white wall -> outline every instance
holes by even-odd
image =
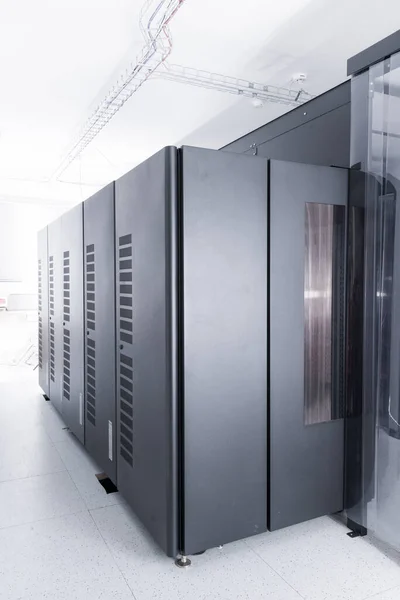
[[[59,216],[68,210],[69,206],[64,205],[17,201],[0,201],[0,297],[6,297],[11,293],[37,293],[37,232]]]

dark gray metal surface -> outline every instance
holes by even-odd
[[[350,80],[300,106],[250,133],[227,145],[223,149],[231,152],[254,154],[273,159],[294,161],[303,163],[345,167],[349,167],[350,141]]]
[[[259,145],[257,151],[257,155],[269,158],[319,165],[348,167],[350,159],[350,102],[311,121],[280,136]]]
[[[48,244],[49,266],[49,333],[50,347],[49,352],[50,360],[49,397],[56,409],[62,413],[63,354],[63,331],[62,320],[63,300],[62,277],[62,256],[61,243],[62,227],[61,218],[60,218],[48,225]]]
[[[48,241],[47,226],[38,232],[38,365],[39,385],[46,396],[50,397],[49,376],[49,303],[48,258]]]
[[[346,355],[347,359],[346,380],[347,388],[346,393],[345,446],[345,496],[344,505],[348,518],[360,525],[366,525],[366,500],[364,482],[370,480],[373,469],[375,454],[371,453],[371,465],[368,469],[365,451],[363,447],[364,436],[367,431],[366,422],[363,416],[363,367],[364,327],[364,293],[365,288],[364,271],[365,225],[365,201],[367,182],[367,177],[364,172],[351,169],[349,173],[349,188],[348,261],[347,276],[348,282],[347,291],[347,342]],[[375,419],[371,427],[371,440],[375,440]]]
[[[267,511],[267,164],[264,159],[242,156],[231,153],[184,147],[182,151],[183,165],[184,331],[184,552],[189,554],[265,531]]]
[[[83,443],[84,439],[84,340],[83,298],[83,205],[80,204],[61,216],[61,223],[62,289],[62,348],[63,360],[62,364],[63,380],[62,414],[66,424],[78,439]]]
[[[84,245],[83,252],[85,268],[85,380],[85,445],[90,454],[107,474],[112,481],[116,484],[116,404],[115,381],[115,292],[113,284],[115,277],[115,234],[114,211],[114,183],[112,183],[84,202]]]
[[[117,330],[117,420],[118,424],[117,453],[118,487],[155,540],[168,555],[173,556],[178,553],[177,462],[176,432],[177,414],[177,394],[176,377],[177,361],[176,338],[176,308],[172,305],[176,296],[176,263],[176,238],[173,231],[176,227],[176,177],[177,169],[175,148],[167,147],[118,180],[115,185],[116,224]],[[125,310],[133,310],[133,319],[126,315]]]
[[[271,161],[270,166],[270,405],[270,489],[269,528],[273,530],[343,509],[344,419],[306,426],[304,418],[304,271],[305,249],[305,203],[313,202],[340,205],[347,205],[348,170]]]
[[[373,64],[379,62],[393,54],[400,51],[400,30],[397,31],[368,48],[348,59],[347,64],[347,76],[354,75],[366,69]]]

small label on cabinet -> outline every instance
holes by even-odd
[[[108,435],[109,455],[109,460],[112,461],[113,461],[113,425],[111,421],[108,421]]]
[[[79,423],[81,427],[83,424],[83,395],[81,392],[79,395]]]

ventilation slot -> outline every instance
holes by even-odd
[[[43,311],[42,302],[42,262],[39,258],[38,263],[38,324],[38,357],[39,369],[41,370],[43,366],[43,332],[42,309]]]
[[[121,352],[120,355],[120,415],[120,455],[133,467],[133,374],[132,359]]]
[[[63,335],[63,397],[69,401],[70,399],[70,387],[71,383],[70,378],[70,370],[71,366],[70,359],[70,354],[71,348],[70,343],[70,331],[67,324],[70,320],[70,262],[69,251],[65,251],[63,254],[63,318],[64,322]]]
[[[49,310],[50,316],[54,316],[54,257],[50,255],[49,260]]]
[[[95,339],[87,338],[86,344],[86,416],[88,421],[94,426],[96,426],[96,354]],[[86,312],[86,324],[88,330],[95,331],[95,310],[96,306],[95,289],[95,249],[94,244],[89,244],[86,248],[85,277],[86,287],[86,304],[85,308]]]
[[[125,343],[132,344],[133,340],[132,301],[132,281],[133,277],[132,264],[132,235],[126,235],[119,238],[119,283],[120,327],[120,340]]]
[[[49,260],[49,312],[50,316],[54,316],[54,257],[50,255]],[[55,327],[54,322],[50,321],[50,378],[52,382],[55,382]]]
[[[119,238],[118,266],[119,292],[119,335],[121,344],[125,343],[132,346],[133,342],[133,290],[132,286],[133,276],[133,267],[132,236],[129,234]],[[119,410],[120,424],[119,428],[120,440],[120,456],[131,466],[133,466],[133,364],[133,359],[120,351],[119,362]]]
[[[50,377],[52,382],[55,382],[55,338],[54,336],[55,332],[54,327],[54,323],[50,321]]]
[[[70,319],[70,266],[69,251],[63,253],[63,320],[68,322]]]

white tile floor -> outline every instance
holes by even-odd
[[[0,600],[129,600],[262,600],[400,600],[400,558],[394,553],[386,554],[366,539],[351,539],[346,536],[346,527],[329,518],[323,518],[270,534],[262,535],[216,549],[194,558],[191,569],[180,570],[155,546],[119,494],[107,495],[94,476],[99,470],[77,441],[64,428],[64,424],[51,405],[44,401],[36,385],[36,373],[14,367],[0,368]]]

